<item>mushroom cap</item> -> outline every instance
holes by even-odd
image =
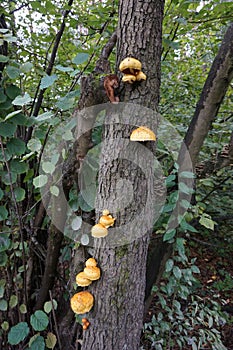
[[[146,80],[147,78],[147,76],[141,71],[139,71],[136,75],[136,80],[138,81],[142,80]]]
[[[130,136],[130,140],[133,141],[155,141],[156,139],[156,137],[153,131],[148,128],[144,126],[140,126],[140,127],[134,130],[133,131]]]
[[[109,215],[110,214],[109,210],[105,209],[104,209],[102,213],[104,215]]]
[[[98,280],[100,277],[100,269],[98,267],[94,266],[89,266],[84,268],[84,272],[88,279],[92,280],[90,281]]]
[[[131,84],[135,81],[136,81],[136,76],[132,74],[125,74],[122,79],[123,82],[127,82]]]
[[[100,217],[99,222],[101,224],[107,228],[114,225],[115,218],[114,218],[110,215],[104,215]]]
[[[89,267],[90,266],[95,266],[93,267],[97,266],[97,262],[94,258],[90,258],[86,261],[85,265]]]
[[[94,225],[91,230],[91,233],[93,237],[99,238],[107,236],[108,232],[107,228],[101,224],[99,222],[98,224]]]
[[[76,277],[76,283],[77,285],[83,287],[88,286],[93,282],[89,279],[88,278],[84,272],[81,272],[77,274]]]
[[[126,57],[120,64],[119,66],[119,70],[124,73],[126,70],[126,73],[128,69],[132,69],[140,71],[142,67],[142,65],[140,61],[134,58],[130,57]]]
[[[70,301],[71,308],[73,311],[74,312],[78,314],[83,314],[89,312],[93,306],[94,302],[94,298],[92,294],[89,292],[87,291],[84,291],[74,294]]]

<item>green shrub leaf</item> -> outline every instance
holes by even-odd
[[[14,345],[16,345],[23,341],[29,333],[29,328],[27,323],[25,322],[21,322],[11,328],[9,333],[8,336],[8,340],[9,344]]]
[[[32,326],[35,331],[40,331],[45,330],[48,325],[49,321],[48,316],[41,310],[37,310],[30,318],[30,322]]]

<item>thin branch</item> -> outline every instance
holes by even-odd
[[[50,289],[49,294],[50,299],[52,306],[52,313],[54,321],[55,329],[55,330],[57,337],[59,348],[61,350],[62,350],[61,341],[59,335],[59,333],[57,323],[55,312],[54,308],[52,294]]]

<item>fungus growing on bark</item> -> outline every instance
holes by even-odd
[[[94,225],[91,230],[91,235],[96,238],[99,238],[107,236],[108,232],[107,228],[101,224],[97,223],[99,224]]]
[[[92,294],[89,292],[87,291],[84,291],[74,294],[70,301],[71,308],[73,311],[74,312],[78,314],[83,314],[89,312],[93,306],[94,302],[94,298]]]
[[[82,318],[83,328],[83,330],[85,330],[89,327],[90,323],[87,319],[88,318]]]
[[[86,261],[85,265],[88,266],[97,266],[97,262],[94,258],[90,258]]]
[[[133,131],[130,136],[130,140],[133,141],[154,141],[156,140],[156,136],[153,131],[148,128],[144,126],[140,126],[140,127],[134,130]]]
[[[102,215],[99,220],[99,223],[106,227],[107,228],[114,225],[115,220],[116,219],[111,216],[112,215],[107,214],[109,215]]]
[[[93,282],[89,279],[88,278],[84,272],[81,272],[77,274],[76,277],[76,284],[79,286],[84,287],[88,286]]]
[[[142,65],[140,61],[136,59],[131,57],[127,57],[120,63],[119,68],[119,69],[124,75],[122,79],[123,82],[133,83],[133,82],[142,80],[146,80],[146,75],[140,70],[142,69]]]
[[[96,266],[89,266],[84,268],[84,273],[87,277],[89,280],[94,281],[99,279],[100,277],[100,269]]]

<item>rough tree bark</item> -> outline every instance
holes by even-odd
[[[213,63],[204,86],[193,117],[185,137],[185,142],[190,154],[194,166],[196,164],[200,150],[214,120],[217,114],[233,76],[233,22],[227,30],[224,37],[218,53]]]
[[[128,227],[127,232],[121,229],[122,225],[130,223],[141,213],[146,200],[150,201],[152,209],[153,172],[151,159],[144,159],[137,145],[132,145],[135,163],[122,159],[121,153],[126,144],[122,140],[128,139],[132,128],[130,115],[136,113],[135,103],[148,107],[157,111],[159,97],[161,41],[162,22],[164,1],[160,0],[154,1],[126,0],[119,0],[119,17],[117,55],[117,65],[127,56],[134,56],[142,62],[143,70],[147,75],[146,82],[134,85],[126,85],[121,94],[121,101],[134,103],[127,111],[129,115],[129,125],[122,123],[118,116],[119,108],[124,113],[124,107],[117,105],[106,118],[106,123],[112,123],[105,126],[99,175],[99,189],[96,207],[97,217],[104,208],[110,209],[117,219],[114,234],[120,241],[131,236],[139,234],[138,238],[127,244],[115,247],[110,245],[108,239],[97,239],[95,245],[94,256],[97,260],[102,271],[102,277],[97,283],[93,283],[89,290],[93,293],[95,300],[94,308],[88,315],[91,325],[85,333],[82,346],[82,350],[102,350],[106,349],[117,350],[135,350],[139,348],[140,338],[143,323],[144,301],[145,294],[147,253],[150,234],[149,230],[152,226],[153,209],[140,217],[141,228],[148,227],[147,232],[140,237],[140,227]],[[120,184],[122,179],[129,180],[133,188],[133,199],[127,207],[118,205],[126,200],[124,196],[125,188]],[[156,120],[151,120],[154,114],[148,112],[150,118],[141,112],[139,124],[148,123],[156,127]],[[141,170],[143,166],[148,169],[148,178]],[[153,149],[152,145],[148,143],[148,148]],[[140,170],[136,164],[142,164]]]

